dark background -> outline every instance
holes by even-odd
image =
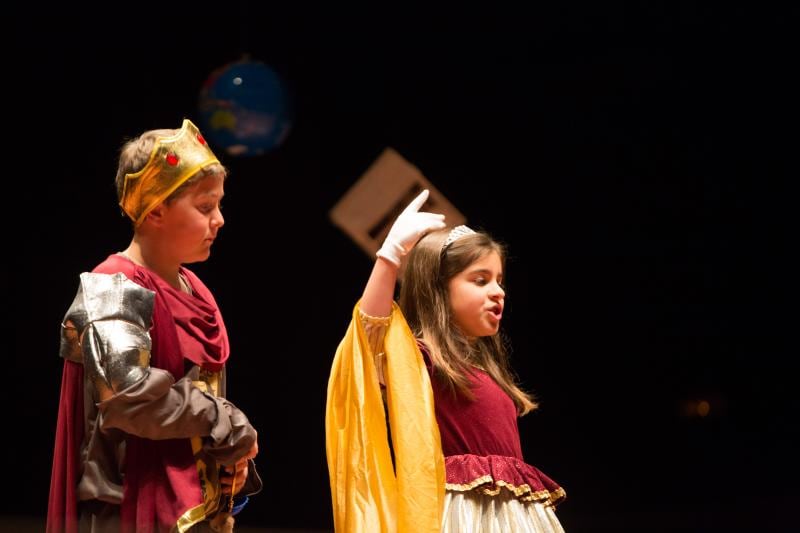
[[[488,230],[509,245],[507,331],[513,343],[512,363],[524,385],[538,396],[542,408],[519,421],[525,457],[567,488],[568,498],[558,511],[566,531],[787,531],[798,494],[796,478],[797,364],[789,347],[788,248],[789,190],[781,161],[797,144],[788,104],[795,60],[789,52],[789,13],[733,7],[711,8],[682,2],[530,8],[499,6],[383,10],[287,8],[233,2],[205,11],[198,5],[127,6],[114,18],[102,10],[29,13],[12,18],[15,96],[6,104],[17,125],[7,146],[7,277],[13,296],[5,311],[15,335],[7,407],[20,421],[6,427],[7,487],[0,514],[41,521],[46,507],[61,364],[57,355],[59,323],[75,292],[78,275],[129,243],[130,225],[119,215],[112,183],[121,142],[150,128],[179,128],[182,117],[197,119],[197,92],[211,71],[246,54],[273,67],[286,80],[296,114],[286,143],[262,157],[236,159],[216,150],[231,171],[224,204],[226,224],[210,261],[192,267],[216,294],[232,339],[229,393],[260,431],[259,467],[266,484],[238,521],[253,528],[332,529],[324,440],[325,393],[330,362],[371,267],[371,259],[329,222],[327,212],[387,145],[417,166],[467,217],[470,225]],[[708,401],[707,417],[691,407]]]

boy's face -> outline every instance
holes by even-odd
[[[503,275],[501,258],[496,252],[492,251],[474,262],[451,279],[448,285],[449,299],[454,321],[463,334],[468,337],[481,337],[493,335],[498,332],[504,305],[505,292],[502,286]]]
[[[210,250],[219,230],[225,224],[221,211],[221,201],[224,195],[224,178],[218,174],[201,178],[197,183],[189,186],[181,195],[162,205],[163,218],[162,225],[163,235],[169,244],[170,252],[179,263],[192,263],[206,260],[210,255]]]

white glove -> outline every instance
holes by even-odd
[[[430,191],[426,189],[411,202],[396,219],[381,247],[375,254],[389,261],[399,267],[403,256],[407,254],[424,234],[433,230],[445,228],[444,215],[440,214],[418,211],[428,198]]]

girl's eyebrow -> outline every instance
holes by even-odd
[[[491,275],[492,273],[493,272],[489,269],[483,268],[479,268],[474,270],[468,271],[468,274],[487,274]],[[502,277],[503,273],[504,272],[500,271],[498,273],[498,277]]]

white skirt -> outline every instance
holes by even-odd
[[[465,492],[446,490],[442,528],[442,533],[565,533],[555,514],[553,506],[539,503],[519,501],[510,491],[502,490],[495,496],[484,495],[473,491]]]

